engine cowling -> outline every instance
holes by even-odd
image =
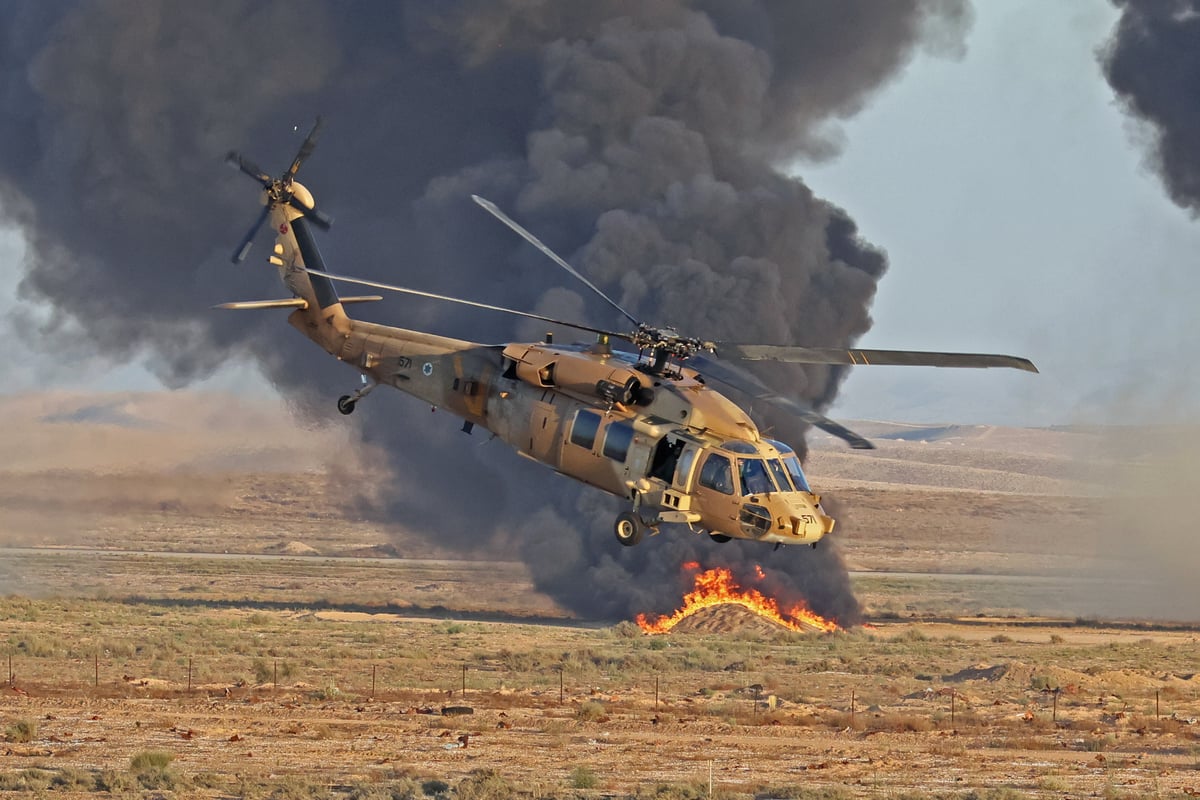
[[[608,402],[629,405],[643,403],[653,395],[643,386],[642,378],[636,370],[602,356],[535,345],[510,345],[504,349],[504,355],[514,361],[516,378],[535,386],[559,389],[576,394],[594,397]]]

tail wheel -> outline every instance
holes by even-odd
[[[725,534],[717,533],[710,533],[709,535],[711,539],[715,542],[720,543],[726,543],[730,541],[733,537]]]
[[[356,402],[350,395],[343,395],[337,402],[337,408],[340,413],[344,415],[349,415],[355,410]]]
[[[645,531],[645,526],[637,515],[631,512],[624,512],[617,516],[614,527],[614,531],[617,539],[623,546],[630,547],[639,543],[643,538]]]

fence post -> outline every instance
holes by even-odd
[[[655,710],[657,711],[659,707],[659,677],[660,676],[656,675],[655,680]]]
[[[560,706],[564,703],[564,677],[565,665],[559,665],[560,683],[560,695],[559,702]]]
[[[192,679],[193,661],[191,655],[188,659],[187,684],[187,692],[190,694],[192,690]]]
[[[376,694],[376,677],[377,665],[372,664],[371,694],[370,696],[373,701]]]
[[[98,651],[94,651],[94,687],[98,687],[98,677],[99,673],[98,664]]]

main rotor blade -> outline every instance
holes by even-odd
[[[487,310],[496,311],[599,334],[627,341],[631,340],[628,334],[613,332],[577,323],[564,321],[534,313],[515,310],[503,307],[403,287],[369,280],[350,277],[304,268],[305,272],[332,280],[415,296],[445,301]]]
[[[231,150],[226,157],[226,162],[261,183],[265,188],[269,188],[273,182],[273,178],[267,174],[256,164],[244,158],[241,154]]]
[[[640,326],[641,322],[620,306],[534,235],[509,217],[492,202],[477,195],[471,195],[472,199],[478,204],[540,250],[544,254],[583,283],[634,324]]]
[[[777,393],[751,374],[737,367],[697,354],[688,359],[689,365],[701,372],[703,376],[725,384],[755,399],[785,410],[814,426],[844,440],[854,449],[875,449],[870,441],[816,411],[812,407]]]
[[[286,173],[284,178],[285,182],[295,177],[296,174],[303,163],[312,153],[315,148],[319,131],[323,123],[323,119],[319,114],[313,127],[302,143],[295,158]]]
[[[823,348],[725,343],[717,343],[718,352],[725,356],[735,356],[747,360],[767,360],[793,363],[818,364],[879,365],[895,365],[970,368],[1006,367],[1037,373],[1038,369],[1029,359],[1008,355],[915,351]]]
[[[263,209],[256,221],[251,227],[248,232],[234,252],[232,259],[232,263],[240,263],[244,261],[253,243],[255,237],[267,218],[272,208],[268,203]]]

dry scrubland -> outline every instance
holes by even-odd
[[[12,433],[0,441],[0,591],[0,669],[11,655],[13,685],[0,687],[0,797],[499,797],[836,798],[1182,797],[1200,788],[1200,651],[1194,630],[1178,625],[1088,622],[1092,592],[1113,594],[1102,531],[1115,503],[1104,482],[1142,457],[1137,447],[1114,457],[1096,432],[865,426],[881,450],[863,455],[817,444],[809,465],[814,481],[839,509],[839,542],[873,627],[826,636],[781,633],[730,607],[691,620],[670,636],[645,637],[633,625],[578,622],[533,589],[521,564],[435,552],[402,529],[364,522],[330,501],[330,488],[361,480],[361,463],[330,469],[318,454],[341,437],[336,428],[298,435],[275,410],[228,409],[231,399],[186,395],[17,397],[0,402]]]

